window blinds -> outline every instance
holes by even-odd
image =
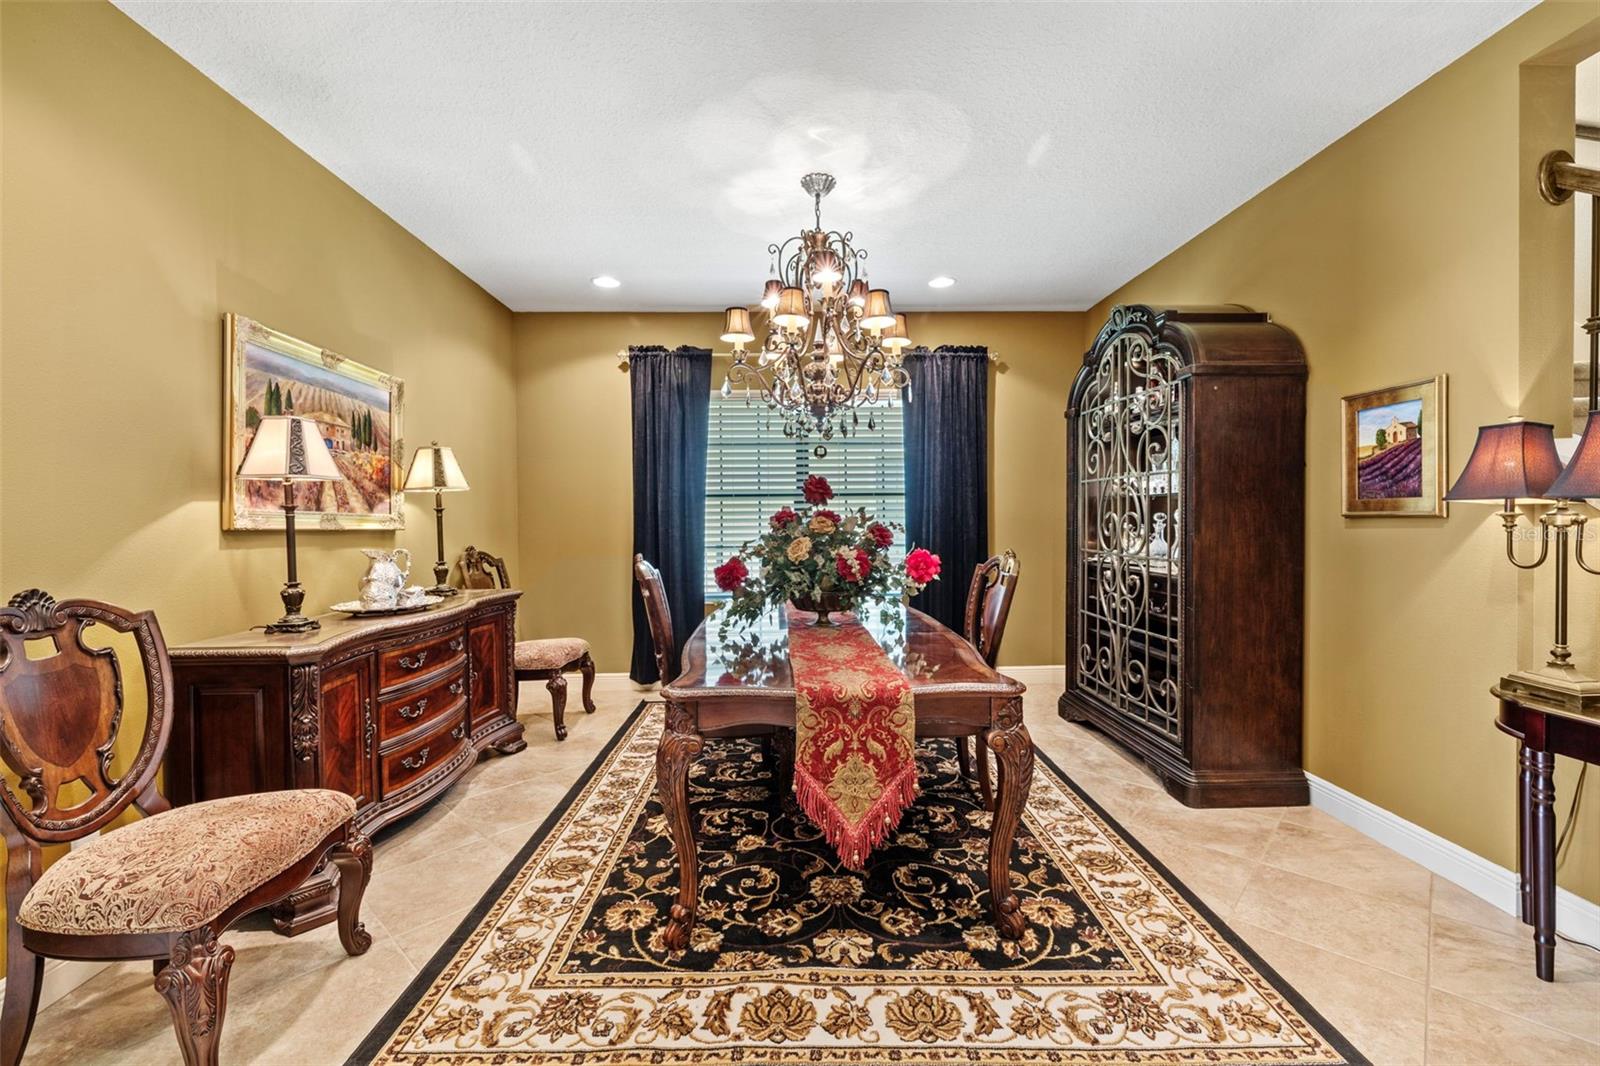
[[[712,571],[736,552],[741,544],[766,530],[769,516],[783,506],[799,507],[803,502],[799,487],[813,473],[827,478],[837,494],[831,506],[840,513],[862,507],[880,520],[905,522],[904,437],[900,402],[863,409],[850,436],[827,442],[827,456],[819,459],[812,454],[813,441],[802,442],[783,436],[781,418],[774,418],[762,403],[737,393],[728,398],[713,392],[710,405],[705,524],[707,599],[726,600],[729,595],[716,588]],[[905,549],[897,540],[895,551],[897,561]]]

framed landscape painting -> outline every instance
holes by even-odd
[[[404,387],[401,380],[231,312],[225,316],[226,400],[223,528],[233,530],[280,529],[284,526],[281,484],[235,478],[262,415],[295,414],[315,421],[344,480],[296,484],[297,524],[304,528],[341,529],[397,529],[405,526],[399,475],[403,446],[401,428]]]
[[[1422,381],[1342,398],[1342,458],[1343,514],[1348,517],[1385,516],[1445,517],[1448,505],[1445,500],[1446,378],[1442,375]]]

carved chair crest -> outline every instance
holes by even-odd
[[[481,551],[474,546],[469,545],[464,550],[462,560],[463,582],[466,588],[510,588],[508,571],[503,558]]]
[[[149,612],[131,613],[111,605],[89,600],[57,601],[39,589],[18,593],[0,612],[0,758],[17,777],[26,802],[8,782],[0,782],[0,804],[17,831],[37,844],[69,842],[99,830],[137,800],[146,813],[165,805],[153,784],[170,732],[171,667],[156,618]],[[110,764],[124,713],[124,688],[115,650],[90,647],[84,633],[96,624],[135,638],[149,696],[149,711],[140,746],[125,774],[113,778]],[[89,794],[80,802],[64,802],[63,789],[80,782]],[[29,655],[29,645],[43,641],[42,654]]]

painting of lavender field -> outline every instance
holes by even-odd
[[[1364,409],[1357,414],[1358,448],[1357,496],[1360,500],[1420,498],[1423,492],[1422,400],[1409,400]]]

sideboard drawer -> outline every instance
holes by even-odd
[[[466,742],[466,723],[463,709],[459,704],[455,715],[441,718],[437,728],[389,753],[380,755],[381,767],[381,790],[385,796],[395,793],[426,773],[432,768],[447,762]]]
[[[467,685],[464,667],[458,666],[433,683],[404,694],[384,696],[379,700],[378,735],[380,744],[410,732],[437,718],[454,710],[459,714],[464,704]]]
[[[465,660],[466,636],[464,628],[417,643],[392,648],[382,653],[379,660],[379,688],[386,690],[452,665],[458,665]]]

